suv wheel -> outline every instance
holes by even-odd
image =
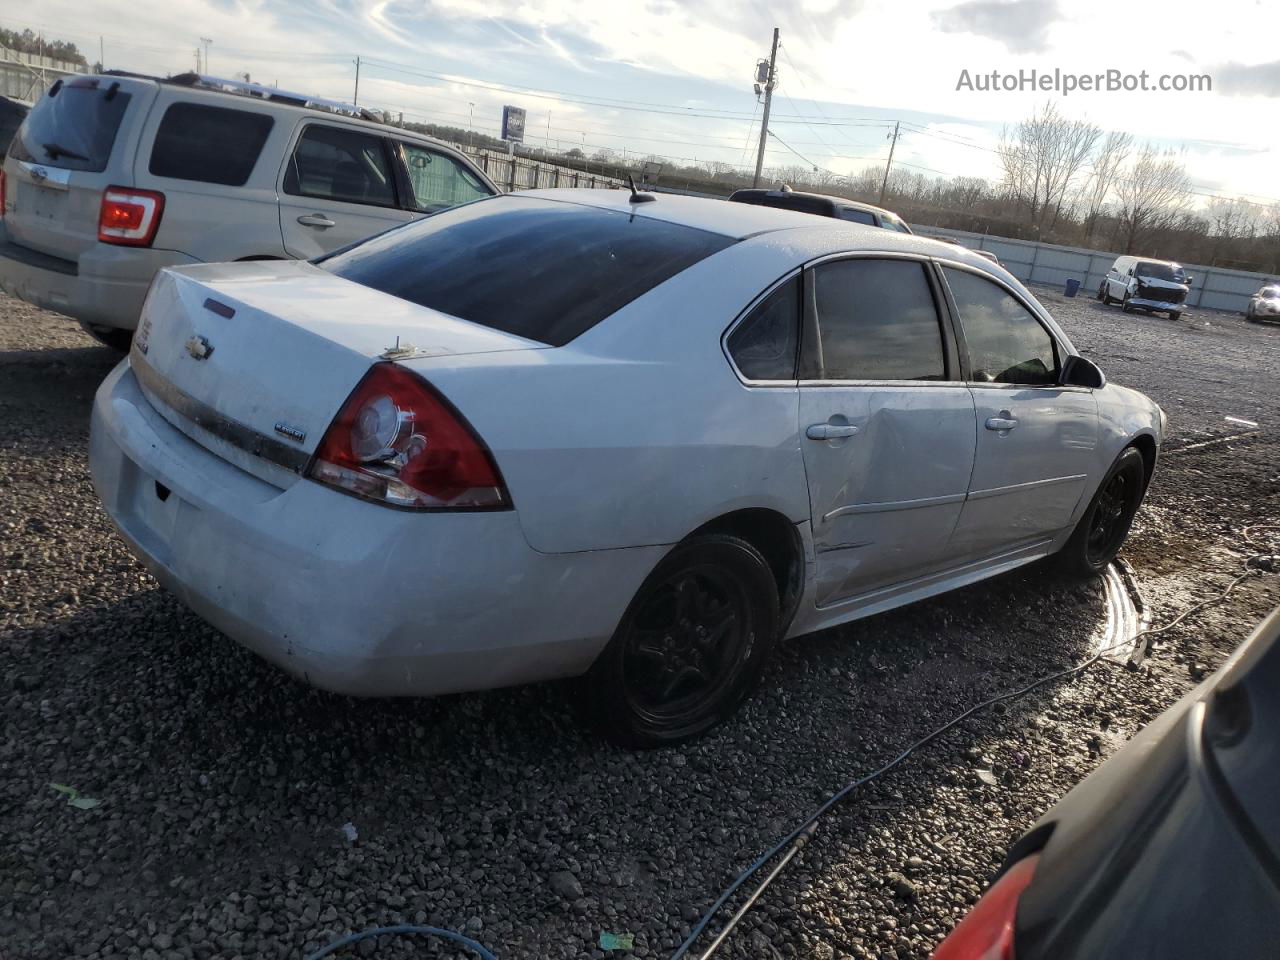
[[[92,324],[81,323],[82,329],[100,343],[120,353],[128,353],[132,344],[133,331],[125,329]]]
[[[1121,307],[1123,312],[1128,313],[1133,313],[1135,309],[1130,303],[1130,294],[1126,291],[1121,301]]]

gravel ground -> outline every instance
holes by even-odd
[[[744,711],[701,742],[663,752],[628,753],[604,744],[575,725],[559,684],[425,701],[366,702],[319,693],[285,677],[203,624],[159,588],[130,557],[99,508],[86,473],[86,436],[92,391],[116,359],[64,318],[0,298],[0,835],[0,959],[295,957],[348,930],[407,920],[469,931],[503,958],[598,957],[601,932],[635,934],[635,957],[666,957],[719,890],[804,811],[971,703],[1087,657],[1104,614],[1098,585],[1064,585],[1036,567],[787,646]],[[724,957],[923,957],[978,897],[1009,842],[1104,757],[1212,669],[1280,597],[1280,578],[1256,578],[1221,605],[1166,636],[1137,672],[1106,665],[968,722],[841,807],[724,946]],[[1126,552],[1157,622],[1222,587],[1241,566],[1243,526],[1280,517],[1280,330],[1247,326],[1237,317],[1187,312],[1180,323],[1043,294],[1077,344],[1116,380],[1149,391],[1170,413],[1174,447],[1242,432],[1226,415],[1261,423],[1260,435],[1171,454],[1163,463]],[[445,954],[433,946],[385,940],[352,953],[386,958]],[[80,810],[49,785],[69,784],[100,805]]]

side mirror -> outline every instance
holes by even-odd
[[[1061,375],[1061,385],[1083,387],[1093,389],[1099,389],[1105,386],[1106,380],[1104,375],[1098,366],[1091,361],[1081,356],[1069,356],[1064,363]]]

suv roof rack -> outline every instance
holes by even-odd
[[[163,78],[122,71],[112,70],[103,72],[107,74],[155,80],[159,82],[191,87],[297,106],[304,108],[345,115],[368,121],[380,123],[384,122],[383,116],[352,104],[280,89],[247,81],[233,80],[190,72]]]

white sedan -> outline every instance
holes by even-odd
[[[1105,380],[1019,282],[977,254],[927,239],[763,207],[670,196],[572,189],[488,198],[391,231],[321,261],[203,265],[163,271],[149,292],[131,354],[100,386],[92,417],[91,464],[96,490],[125,539],[157,578],[213,626],[319,688],[362,696],[430,695],[585,674],[582,704],[614,739],[645,746],[698,735],[737,707],[778,640],[854,620],[1058,554],[1073,570],[1098,573],[1119,550],[1155,466],[1165,419],[1155,402]]]

